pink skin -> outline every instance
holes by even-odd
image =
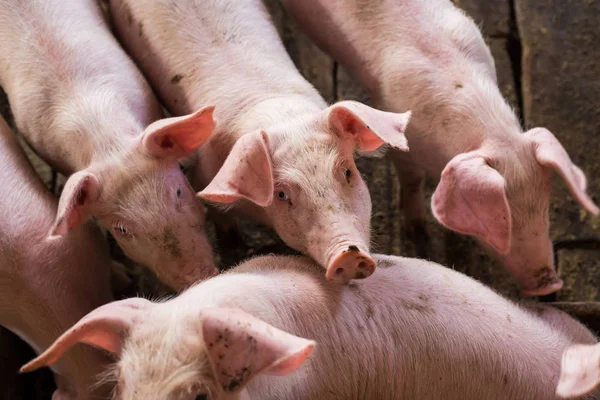
[[[90,223],[84,224],[74,230],[68,237],[49,241],[46,236],[53,223],[56,207],[56,200],[35,174],[5,121],[0,116],[0,187],[4,188],[0,203],[0,288],[2,295],[0,302],[0,324],[9,329],[30,345],[38,353],[44,350],[63,332],[94,308],[113,300],[110,290],[110,260],[106,243],[99,229]],[[78,346],[52,368],[57,386],[53,399],[90,399],[107,394],[107,387],[103,386],[92,391],[91,385],[95,383],[97,374],[108,365],[109,360],[94,348]]]
[[[425,173],[441,179],[432,199],[432,210],[438,221],[450,229],[473,236],[512,273],[525,295],[545,295],[559,290],[563,284],[556,274],[548,231],[549,219],[548,213],[551,171],[557,171],[568,185],[573,195],[588,212],[597,216],[599,210],[586,193],[585,177],[553,135],[542,127],[523,132],[518,120],[498,90],[493,58],[475,24],[447,0],[385,0],[375,3],[350,0],[331,1],[315,0],[283,0],[285,7],[309,36],[324,50],[346,65],[369,90],[376,104],[384,109],[399,112],[410,109],[414,115],[406,133],[411,149],[409,154],[391,154],[397,165],[402,187],[401,200],[406,223],[411,230],[425,225],[425,213],[423,187]]]
[[[389,399],[501,400],[511,398],[527,400],[554,399],[562,352],[573,343],[597,343],[592,333],[564,312],[538,305],[519,306],[465,275],[423,260],[373,255],[379,266],[370,278],[342,286],[326,280],[319,266],[307,257],[256,257],[226,273],[198,284],[174,299],[159,303],[137,298],[112,303],[92,312],[64,334],[42,355],[22,368],[25,372],[56,362],[69,347],[78,342],[90,343],[115,353],[119,359],[111,375],[117,385],[115,399],[147,398],[191,400],[206,393],[211,400],[230,399]],[[315,346],[309,359],[301,363]],[[600,398],[597,391],[591,399]]]
[[[563,354],[560,379],[556,391],[557,395],[562,398],[578,398],[592,391],[600,385],[600,345],[586,345],[578,344],[569,347]]]
[[[198,151],[193,183],[205,200],[226,205],[220,209],[232,209],[239,214],[259,220],[273,227],[288,245],[315,258],[327,271],[327,277],[341,283],[371,275],[376,266],[369,254],[371,202],[366,186],[356,169],[353,158],[354,150],[372,152],[385,144],[403,151],[408,149],[403,135],[410,114],[385,113],[354,102],[343,102],[329,107],[310,84],[296,70],[262,4],[257,0],[225,1],[173,0],[156,2],[145,0],[111,0],[111,13],[116,31],[126,48],[144,72],[170,112],[177,115],[191,112],[207,101],[217,105],[219,126],[209,141]]]
[[[62,193],[54,225],[47,232],[54,238],[67,235],[91,216],[96,217],[108,228],[126,254],[134,260],[151,268],[163,282],[178,291],[217,272],[212,260],[212,250],[206,235],[204,210],[186,179],[179,169],[178,160],[188,157],[207,140],[214,129],[213,106],[198,107],[198,111],[181,117],[158,120],[162,115],[160,108],[145,80],[111,35],[98,4],[92,0],[78,1],[74,6],[58,0],[40,3],[36,0],[6,2],[0,11],[0,84],[7,92],[18,129],[42,158],[63,174],[70,176]]]

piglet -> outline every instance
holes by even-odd
[[[408,147],[404,134],[411,113],[398,114],[382,112],[356,102],[345,101],[329,106],[300,74],[289,57],[263,4],[257,0],[166,0],[158,2],[147,0],[111,0],[111,12],[117,32],[125,46],[144,72],[170,112],[179,115],[191,112],[206,103],[216,104],[219,124],[214,134],[197,153],[193,183],[204,199],[220,204],[271,226],[289,246],[312,257],[327,270],[327,277],[337,282],[346,282],[353,278],[364,278],[372,274],[376,266],[369,254],[371,202],[368,190],[355,165],[353,156],[356,151],[369,152],[385,147],[406,151]]]
[[[412,148],[410,154],[394,153],[402,186],[401,200],[406,222],[417,232],[423,232],[425,217],[423,186],[425,172],[440,180],[431,200],[433,214],[441,224],[457,232],[472,235],[503,263],[519,283],[524,295],[544,295],[560,290],[562,282],[555,273],[552,244],[549,238],[549,204],[551,172],[556,170],[565,181],[574,197],[589,212],[596,215],[600,211],[586,193],[586,178],[553,134],[545,128],[535,128],[523,133],[517,117],[503,98],[497,86],[494,61],[475,23],[448,0],[385,0],[374,2],[350,0],[281,0],[287,9],[310,36],[325,50],[349,68],[369,90],[376,105],[391,111],[414,110],[407,136]]]
[[[148,266],[157,273],[161,280],[175,289],[182,289],[197,280],[217,273],[212,260],[212,250],[206,235],[204,210],[179,168],[177,160],[189,155],[208,138],[214,127],[212,105],[189,115],[156,121],[161,115],[161,110],[147,83],[111,34],[96,0],[68,2],[60,0],[6,0],[0,8],[0,84],[7,93],[18,129],[41,157],[63,174],[70,175],[61,196],[55,222],[48,231],[51,236],[63,236],[93,215],[100,219],[129,257]]]
[[[0,116],[0,187],[4,188],[0,201],[0,287],[0,324],[13,332],[26,342],[38,353],[44,350],[62,333],[87,313],[100,306],[113,300],[109,280],[111,262],[105,240],[98,228],[89,222],[74,228],[70,236],[56,240],[47,240],[47,233],[53,224],[57,203],[53,196],[35,174],[5,121]],[[97,376],[110,361],[97,350],[86,346],[76,346],[52,367],[57,387],[52,399],[91,399],[103,394],[103,388],[99,387],[93,390]]]
[[[59,338],[46,352],[23,368],[25,372],[55,362],[73,343],[84,342],[107,349],[120,358],[111,376],[117,384],[116,399],[191,399],[204,395],[213,400],[246,398],[267,399],[352,399],[545,400],[555,398],[562,351],[572,343],[596,343],[594,335],[564,312],[545,306],[522,307],[502,297],[489,288],[463,274],[423,260],[386,256],[373,256],[379,266],[370,278],[342,285],[326,280],[321,268],[307,257],[266,256],[254,258],[225,273],[194,286],[176,298],[156,303],[137,298],[111,303],[89,314]],[[279,359],[287,372],[299,367],[296,373],[280,378],[257,374],[274,359]],[[288,339],[282,344],[277,329],[317,342],[313,353],[303,365],[299,365],[312,346],[311,342]],[[255,334],[255,317],[272,326],[273,335],[265,337]],[[600,393],[596,392],[587,398],[600,399]],[[253,317],[229,309],[240,309]],[[261,354],[270,357],[264,364]]]
[[[566,349],[563,355],[562,362],[561,373],[556,392],[559,397],[564,398],[577,398],[585,394],[590,392],[600,385],[600,344],[591,345],[577,344]]]

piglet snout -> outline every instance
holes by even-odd
[[[359,249],[356,245],[349,246],[332,259],[327,269],[326,276],[327,279],[342,284],[346,283],[352,279],[363,279],[372,275],[376,267],[375,261],[368,255]]]
[[[525,296],[544,296],[555,292],[561,289],[563,285],[563,281],[558,277],[553,267],[543,267],[534,272],[532,281],[535,285],[531,286],[525,285],[521,292]]]

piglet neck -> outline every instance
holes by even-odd
[[[505,109],[491,106],[491,114],[487,119],[487,124],[484,125],[484,133],[480,146],[485,152],[499,158],[505,159],[520,153],[523,148],[527,143],[523,139],[523,130],[517,118],[506,104]]]
[[[315,95],[311,93],[307,94],[274,95],[248,105],[243,111],[236,116],[234,123],[242,132],[247,133],[259,130],[268,130],[269,127],[283,123],[293,119],[301,118],[308,115],[316,115],[328,106],[325,102],[315,91]]]
[[[76,152],[72,157],[70,161],[73,171],[77,171],[96,165],[110,164],[118,160],[127,160],[133,156],[137,150],[137,144],[139,143],[144,127],[128,118],[118,121],[117,119],[108,121],[108,126],[99,125],[98,129],[88,131],[89,135],[89,146],[85,146],[85,151]]]
[[[126,95],[122,95],[111,87],[95,87],[89,88],[77,88],[80,94],[63,105],[63,111],[53,117],[57,121],[72,121],[65,125],[69,135],[70,145],[70,151],[64,151],[61,159],[65,160],[66,172],[70,173],[84,169],[95,163],[104,163],[109,159],[123,154],[129,150],[140,137],[146,126],[161,116],[160,110],[156,104],[144,97],[145,93],[140,90],[140,100],[133,99]]]

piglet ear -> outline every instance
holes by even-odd
[[[563,354],[560,378],[557,386],[556,393],[559,397],[566,398],[577,398],[590,392],[600,384],[600,344],[594,345],[573,345],[567,348]]]
[[[440,181],[432,197],[432,211],[437,220],[450,229],[460,233],[478,236],[489,244],[500,254],[505,254],[510,250],[511,232],[511,218],[509,205],[505,194],[504,179],[498,172],[487,164],[484,158],[473,153],[463,153],[451,160],[442,172]]]
[[[353,139],[358,150],[366,152],[374,151],[386,143],[396,150],[408,151],[408,146],[405,131],[411,116],[411,111],[400,114],[380,111],[355,101],[342,101],[326,109],[329,127],[343,139]]]
[[[295,336],[280,330],[262,321],[239,309],[227,308],[214,308],[201,311],[202,335],[216,377],[225,392],[237,392],[255,376],[261,373],[272,375],[286,375],[298,369],[310,354],[316,342]]]
[[[537,160],[541,165],[552,168],[561,175],[566,182],[572,194],[585,209],[594,215],[598,215],[600,210],[586,193],[586,188],[587,182],[584,174],[579,167],[574,164],[564,148],[553,134],[545,128],[534,128],[524,134],[533,142],[535,156]]]
[[[272,167],[267,142],[267,134],[263,132],[255,132],[243,136],[235,144],[220,170],[206,188],[199,193],[200,197],[213,202],[224,203],[232,203],[241,199],[247,199],[262,207],[268,206],[272,202],[274,188]]]
[[[214,130],[215,124],[213,117],[214,106],[208,106],[194,113],[180,117],[167,118],[156,121],[147,127],[142,137],[142,143],[149,153],[158,158],[175,160],[189,156],[208,139]]]
[[[78,225],[84,223],[89,216],[92,209],[100,194],[101,186],[97,177],[89,171],[84,170],[76,173],[70,176],[67,181],[60,197],[56,219],[50,233],[50,237],[57,236],[63,236]]]
[[[107,304],[96,309],[88,314],[62,335],[44,352],[35,359],[25,365],[20,369],[21,373],[33,371],[42,367],[54,364],[71,347],[80,342],[86,343],[103,349],[120,356],[123,343],[133,325],[141,318],[141,314],[152,304],[147,300],[140,298],[131,298]]]

